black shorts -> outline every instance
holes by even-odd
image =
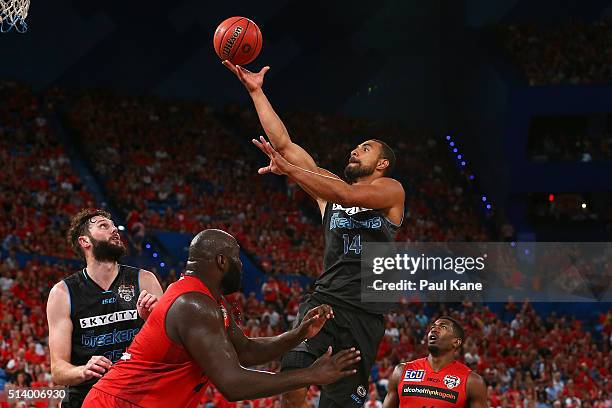
[[[335,317],[327,322],[316,336],[303,342],[284,356],[281,362],[282,371],[308,367],[332,345],[334,355],[338,351],[354,347],[361,351],[361,360],[358,364],[356,375],[347,376],[335,383],[323,386],[319,404],[319,408],[346,407],[362,407],[367,399],[369,377],[371,368],[375,360],[379,344],[384,334],[384,320],[383,315],[372,314],[332,305]],[[299,324],[305,314],[311,309],[323,303],[310,296],[300,305],[298,317],[295,324]]]

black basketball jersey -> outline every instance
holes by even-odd
[[[137,313],[137,300],[140,292],[139,281],[139,269],[119,264],[119,273],[109,288],[106,292],[88,276],[86,268],[64,279],[69,290],[71,310],[70,315],[73,324],[72,341],[71,364],[78,366],[86,364],[93,355],[100,355],[106,357],[114,363],[119,360],[144,323]],[[86,395],[97,380],[93,379],[79,385],[68,387],[67,392],[69,398],[75,402]],[[71,407],[75,404],[65,405]]]
[[[358,207],[345,208],[340,205],[332,203],[327,203],[323,219],[325,241],[324,264],[324,271],[315,282],[315,289],[314,296],[325,302],[341,306],[350,306],[367,312],[380,314],[387,312],[391,305],[365,302],[361,302],[361,255],[362,245],[367,242],[394,242],[396,233],[399,227],[388,220],[382,211]]]

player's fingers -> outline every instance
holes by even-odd
[[[320,306],[320,313],[325,315],[327,317],[331,316],[333,314],[333,310],[330,305],[325,304]]]
[[[267,155],[268,155],[268,151],[267,153],[265,146],[260,142],[255,139],[252,139],[253,144],[256,146],[263,152]]]
[[[263,167],[258,170],[258,174],[266,174],[271,172],[271,167],[269,166],[265,166],[267,167]]]
[[[86,369],[84,372],[85,376],[87,377],[91,377],[102,378],[102,374],[100,374],[96,372],[89,369]]]
[[[221,63],[233,73],[237,75],[238,75],[238,72],[236,68],[230,61],[226,60],[222,61],[223,62]]]
[[[334,356],[336,357],[336,362],[342,366],[346,366],[351,365],[361,360],[360,353],[357,349],[356,351],[350,351],[338,357]]]
[[[338,360],[336,361],[343,359],[348,357],[346,356],[350,356],[356,352],[356,349],[353,347],[349,349],[342,350],[334,355],[334,359]]]
[[[356,374],[357,372],[356,368],[351,370],[341,371],[342,376],[344,377]]]
[[[156,304],[158,300],[156,296],[152,295],[151,295],[149,299],[146,301],[145,308],[150,309]]]
[[[98,363],[100,363],[105,365],[109,367],[113,364],[111,360],[103,356],[94,356],[95,360],[92,361]]]
[[[86,368],[89,370],[96,373],[103,374],[107,371],[105,367],[95,364],[93,364]]]
[[[147,296],[148,294],[149,293],[145,290],[142,290],[139,295],[137,303],[140,304],[142,302],[143,298]]]
[[[270,70],[270,67],[268,66],[266,66],[264,67],[260,70],[260,72],[263,76],[264,75]]]
[[[140,306],[143,308],[147,308],[149,303],[153,296],[150,294],[148,294],[144,297],[143,297],[139,303],[139,307]]]

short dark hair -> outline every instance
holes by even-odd
[[[396,156],[393,150],[389,145],[382,141],[378,139],[371,139],[381,145],[381,150],[379,158],[383,159],[387,159],[389,163],[388,167],[385,170],[383,174],[385,176],[390,176],[393,172],[395,168],[396,164]]]
[[[72,248],[80,257],[84,259],[84,252],[78,242],[79,237],[87,234],[89,226],[89,222],[93,217],[100,216],[110,219],[111,217],[110,213],[104,210],[98,209],[93,209],[84,209],[72,217],[67,235],[67,239]]]
[[[465,339],[465,333],[463,328],[459,322],[455,319],[447,315],[438,318],[435,320],[440,320],[442,319],[450,321],[452,323],[452,327],[454,335],[458,338],[462,340],[462,344]]]

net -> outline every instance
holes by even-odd
[[[5,33],[11,31],[13,27],[18,32],[22,33],[27,31],[27,25],[25,20],[29,11],[30,0],[0,0],[0,32]]]

